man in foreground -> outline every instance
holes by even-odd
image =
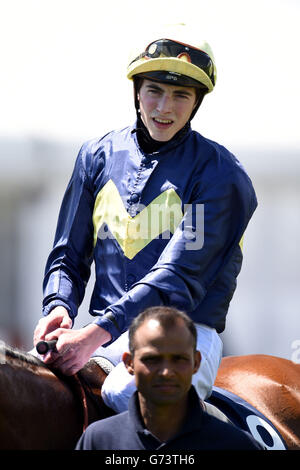
[[[123,353],[123,360],[129,373],[135,377],[137,390],[131,398],[129,404],[129,410],[114,416],[101,420],[90,425],[80,439],[77,445],[76,450],[218,450],[263,450],[262,446],[247,433],[226,422],[222,421],[206,412],[204,403],[199,398],[191,382],[200,365],[201,357],[200,352],[196,350],[197,334],[195,326],[188,316],[175,308],[165,307],[154,307],[146,310],[133,321],[129,330],[129,352]]]

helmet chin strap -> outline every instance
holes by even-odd
[[[197,112],[201,105],[204,98],[205,94],[199,93],[197,100],[197,102],[193,110],[189,119],[189,121],[191,121]]]
[[[182,138],[190,128],[190,121],[187,121],[185,125],[168,141],[158,141],[152,138],[150,134],[141,117],[139,110],[137,110],[137,123],[136,128],[131,132],[136,132],[139,144],[143,151],[149,154],[159,151],[162,147],[171,142],[176,142]]]
[[[152,153],[159,150],[163,146],[168,142],[163,141],[157,141],[152,138],[147,128],[142,119],[139,103],[138,96],[138,92],[141,85],[141,81],[134,79],[134,98],[137,117],[137,126],[135,130],[140,145],[143,150],[147,153]],[[190,127],[190,122],[196,113],[203,99],[204,95],[197,93],[198,99],[196,104],[189,119],[181,129],[171,138],[169,142],[173,140],[175,141],[180,138],[187,132]]]
[[[138,93],[142,84],[143,78],[139,77],[134,77],[134,100],[137,117],[137,126],[135,130],[139,144],[143,150],[145,152],[150,154],[157,151],[168,142],[163,142],[154,140],[151,136],[147,128],[142,119],[140,109],[140,105],[138,97]],[[197,101],[191,114],[188,120],[182,128],[172,138],[169,142],[173,140],[175,141],[181,138],[187,132],[191,125],[191,121],[197,112],[201,104],[206,93],[201,88],[196,88]]]
[[[138,97],[138,92],[141,86],[142,82],[143,79],[139,77],[134,77],[133,85],[134,89],[134,100],[137,117],[141,119],[139,102]],[[196,104],[194,108],[188,121],[189,122],[193,119],[198,110],[201,105],[203,100],[206,93],[205,91],[205,93],[200,89],[196,88],[197,100]]]

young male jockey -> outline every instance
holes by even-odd
[[[213,91],[216,80],[216,67],[211,49],[206,42],[195,43],[182,36],[188,32],[184,32],[155,38],[140,51],[128,66],[127,77],[133,81],[137,119],[134,125],[85,143],[80,151],[62,203],[54,244],[46,265],[44,284],[43,317],[38,323],[34,336],[34,345],[38,340],[58,338],[57,351],[48,353],[43,359],[68,375],[76,373],[93,354],[105,356],[116,366],[106,379],[102,391],[105,402],[118,412],[126,409],[129,398],[135,388],[134,379],[127,371],[122,361],[122,355],[128,346],[127,330],[133,318],[148,307],[162,305],[175,307],[185,311],[196,324],[199,348],[202,357],[201,366],[193,378],[193,384],[202,400],[210,395],[222,355],[222,344],[219,334],[224,330],[227,311],[235,289],[242,262],[241,241],[248,223],[257,205],[254,189],[248,176],[237,159],[224,147],[191,129],[191,120],[197,111],[205,95]],[[78,306],[82,302],[93,259],[95,263],[96,280],[90,306],[90,314],[96,318],[84,328],[72,329]]]

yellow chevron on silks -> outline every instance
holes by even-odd
[[[244,234],[243,234],[241,239],[240,240],[239,245],[242,252],[243,250],[244,236]]]
[[[124,253],[127,258],[132,259],[155,238],[166,232],[166,236],[168,239],[168,232],[174,233],[183,216],[181,208],[181,199],[173,188],[168,189],[155,198],[148,206],[143,207],[137,215],[133,217],[126,211],[124,204],[117,188],[113,181],[109,180],[99,192],[96,198],[93,213],[94,237],[94,247],[96,244],[97,238],[104,239],[112,235],[118,242]],[[108,226],[110,233],[103,230],[105,224]]]

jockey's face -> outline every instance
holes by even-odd
[[[168,141],[187,123],[196,104],[196,88],[171,85],[144,79],[137,96],[139,101],[141,117],[152,138],[155,140],[164,142]]]
[[[139,395],[141,406],[148,408],[150,404],[157,406],[183,403],[191,386],[192,375],[198,370],[200,363],[200,353],[194,350],[193,340],[190,332],[181,319],[177,321],[176,325],[166,331],[156,319],[149,319],[142,324],[135,332],[135,349],[133,357],[130,354],[130,359],[124,361],[129,372],[134,374]]]

